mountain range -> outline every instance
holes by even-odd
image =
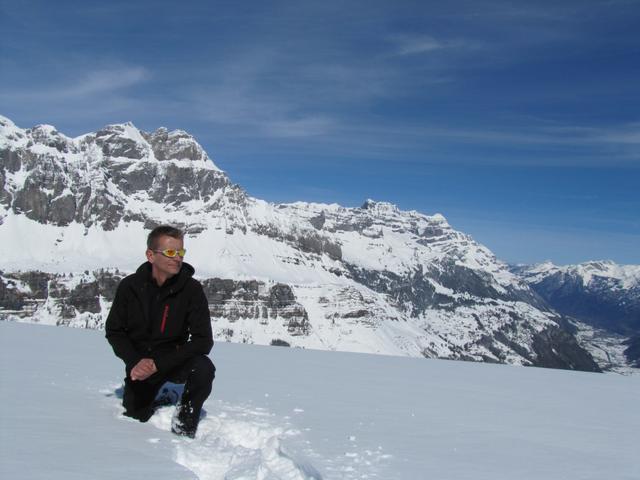
[[[632,343],[624,357],[620,347],[638,332],[638,267],[611,266],[630,272],[623,281],[625,288],[593,289],[594,296],[611,305],[604,292],[625,293],[625,301],[636,305],[611,323],[600,310],[590,310],[594,317],[554,304],[559,295],[547,292],[563,282],[539,281],[534,267],[510,267],[469,236],[452,228],[443,215],[400,210],[392,204],[367,200],[358,208],[312,203],[273,204],[250,196],[213,162],[191,134],[161,128],[149,134],[129,123],[110,126],[72,139],[45,124],[24,130],[0,115],[0,239],[8,249],[0,274],[0,318],[102,329],[118,281],[144,261],[144,240],[149,229],[160,224],[172,224],[186,230],[187,261],[192,264],[207,293],[217,340],[321,349],[456,359],[595,371],[627,367],[634,358]]]
[[[610,356],[616,349],[619,357],[620,346],[625,346],[623,353],[627,360],[635,367],[640,367],[640,265],[618,265],[610,261],[599,261],[561,267],[549,262],[528,266],[514,266],[511,270],[522,278],[556,311],[565,316],[580,320],[582,327],[582,334],[586,337],[595,337],[600,340],[608,338],[610,342],[618,343],[618,347],[611,345],[601,353]],[[616,363],[612,358],[601,358],[604,363]],[[592,327],[585,329],[584,324]]]

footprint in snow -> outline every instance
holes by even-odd
[[[200,480],[224,479],[229,480],[252,479],[279,480],[319,480],[323,477],[316,469],[299,455],[295,454],[285,445],[301,434],[264,409],[245,408],[216,402],[216,415],[210,413],[201,420],[195,439],[180,438],[176,442],[176,462],[194,472]],[[175,410],[174,405],[159,409],[149,422],[162,430],[170,430],[171,419]]]

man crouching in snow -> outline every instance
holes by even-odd
[[[201,284],[193,278],[194,268],[183,261],[185,251],[183,242],[184,234],[178,229],[168,226],[159,226],[148,235],[146,257],[148,261],[141,265],[134,274],[128,276],[120,282],[105,326],[106,336],[116,355],[124,361],[126,369],[123,403],[126,415],[145,423],[154,413],[154,400],[162,385],[167,381],[186,384],[172,423],[172,431],[177,434],[195,438],[202,406],[211,392],[216,369],[207,355],[213,346],[212,333],[208,303]]]

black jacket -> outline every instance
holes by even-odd
[[[146,262],[133,274],[126,277],[120,282],[105,326],[106,336],[116,355],[125,362],[127,374],[143,358],[153,358],[159,373],[165,373],[180,365],[192,357],[201,354],[208,354],[213,346],[212,331],[207,299],[200,283],[192,277],[194,270],[189,264],[184,263],[179,273],[165,282],[162,287],[158,287],[151,277],[151,264]]]

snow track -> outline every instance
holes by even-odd
[[[219,410],[215,415],[206,414],[201,421],[196,439],[178,438],[171,439],[176,448],[176,462],[194,472],[200,480],[226,479],[231,480],[251,479],[266,480],[299,480],[322,479],[321,475],[307,462],[286,447],[287,438],[298,436],[300,433],[264,409],[233,406],[219,402],[215,402]],[[166,432],[170,431],[175,406],[161,408],[149,421],[156,427]]]

